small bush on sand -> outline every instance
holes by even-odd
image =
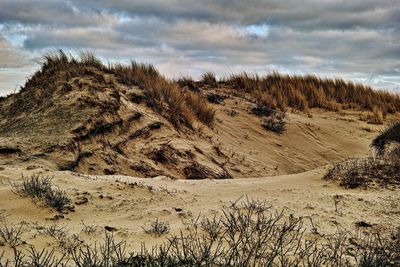
[[[269,130],[278,134],[282,134],[285,130],[286,121],[285,120],[286,115],[285,112],[280,112],[281,111],[274,113],[274,114],[267,117],[263,118],[261,123],[264,128]]]
[[[276,110],[270,106],[267,105],[261,102],[258,102],[257,104],[252,107],[251,106],[250,113],[257,115],[255,116],[270,116],[274,114],[275,114]]]
[[[381,186],[400,185],[400,160],[398,157],[397,159],[385,156],[378,157],[374,157],[355,159],[350,159],[334,164],[327,172],[324,176],[325,179],[334,180],[338,181],[341,186],[348,188],[353,188],[375,186]]]
[[[47,205],[61,212],[67,205],[71,203],[71,199],[67,196],[66,192],[60,189],[54,189],[51,182],[52,178],[48,176],[44,176],[40,174],[34,174],[28,177],[22,177],[22,182],[13,184],[12,185],[14,192],[21,196],[25,197],[29,197],[33,199],[43,201]]]
[[[64,210],[66,206],[70,204],[71,202],[70,198],[68,196],[64,190],[58,189],[52,189],[46,193],[44,197],[44,200],[47,205],[55,209],[60,212]]]
[[[51,191],[52,183],[51,184],[52,177],[47,176],[43,176],[40,174],[34,174],[28,177],[22,177],[22,182],[17,184],[13,184],[13,187],[18,194],[25,197],[36,198],[40,199],[45,197],[46,194],[50,191]]]
[[[371,146],[376,150],[377,154],[375,157],[362,158],[356,159],[348,159],[337,163],[330,167],[324,176],[325,180],[326,179],[339,181],[340,185],[348,188],[352,188],[374,186],[379,186],[400,185],[400,122],[396,122],[387,128],[373,139]],[[392,144],[389,150],[388,146],[389,144]]]
[[[208,102],[215,104],[222,104],[223,102],[227,97],[227,96],[217,93],[211,93],[206,95]]]
[[[23,244],[22,235],[24,232],[25,224],[22,223],[18,225],[12,224],[14,225],[9,225],[4,221],[3,225],[1,226],[0,227],[0,246],[2,246],[6,245],[6,244],[12,248],[20,245]],[[1,264],[0,262],[0,266],[2,266]]]
[[[149,228],[143,228],[145,232],[145,233],[150,234],[156,236],[160,236],[169,233],[170,229],[170,226],[168,222],[160,220],[158,218],[153,222],[152,222]]]
[[[386,128],[386,129],[379,134],[372,140],[371,147],[373,147],[378,153],[379,154],[383,154],[385,151],[386,146],[390,144],[400,144],[400,121],[395,123],[394,123]]]

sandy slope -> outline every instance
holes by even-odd
[[[287,130],[281,135],[265,130],[260,123],[263,118],[249,112],[254,105],[254,100],[235,95],[231,88],[206,88],[202,91],[205,95],[212,93],[225,94],[226,99],[221,103],[212,105],[216,112],[216,120],[211,128],[199,123],[195,125],[193,130],[186,128],[177,129],[165,118],[150,108],[144,103],[134,103],[129,100],[129,95],[121,93],[119,101],[112,97],[114,90],[144,94],[139,88],[133,87],[128,90],[121,85],[115,83],[113,88],[105,87],[103,91],[96,91],[96,99],[89,90],[71,91],[70,95],[54,96],[52,109],[41,108],[33,111],[29,110],[17,116],[0,116],[0,148],[7,147],[15,149],[15,153],[0,153],[0,164],[20,164],[43,165],[55,170],[69,170],[87,174],[119,174],[143,177],[151,177],[161,175],[177,178],[191,178],[195,166],[208,173],[207,177],[221,178],[254,177],[297,173],[323,166],[344,158],[363,155],[368,152],[369,143],[379,127],[369,126],[364,122],[359,120],[361,112],[347,110],[340,114],[319,110],[310,110],[311,117],[304,113],[287,112]],[[83,87],[100,86],[93,81],[89,82],[82,78],[77,80]],[[86,105],[84,101],[95,101],[92,106]],[[364,131],[364,127],[370,127],[372,131]]]

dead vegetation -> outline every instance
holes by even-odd
[[[40,251],[31,245],[26,250],[21,242],[7,244],[11,249],[13,258],[5,258],[4,253],[0,255],[0,266],[143,266],[361,266],[396,266],[400,264],[399,230],[394,229],[388,232],[373,230],[360,232],[352,229],[339,229],[333,234],[324,234],[317,232],[308,231],[303,218],[291,215],[287,216],[283,211],[275,211],[265,202],[246,198],[245,200],[233,202],[222,210],[222,215],[209,218],[199,218],[185,223],[186,227],[176,235],[170,235],[164,243],[149,249],[142,245],[140,252],[127,252],[127,241],[117,241],[112,234],[105,232],[105,237],[103,243],[94,245],[87,242],[73,242],[62,247],[56,255],[54,248],[50,250],[46,249]],[[152,229],[158,228],[157,233],[165,233],[166,225],[158,221],[157,225],[153,225]],[[18,236],[20,241],[22,231],[17,226],[9,236]],[[0,232],[10,231],[11,228],[0,227]],[[80,240],[79,236],[73,238]]]
[[[262,119],[261,125],[268,130],[274,132],[278,134],[282,134],[285,130],[286,120],[285,122],[286,114],[287,113],[280,111],[278,111],[271,115]]]
[[[232,176],[221,166],[222,167],[220,172],[217,172],[208,167],[203,165],[196,162],[194,162],[184,167],[183,172],[186,179],[196,180],[207,179],[232,179]]]
[[[170,230],[170,226],[168,222],[160,220],[158,218],[153,222],[152,222],[150,226],[147,228],[143,228],[145,232],[145,233],[156,236],[157,237],[167,234]]]
[[[371,146],[379,153],[377,154],[382,154],[385,152],[385,148],[389,145],[393,143],[396,144],[400,144],[400,121],[390,125],[383,131],[374,138],[371,144]]]
[[[339,185],[349,188],[365,187],[377,186],[381,187],[390,186],[396,186],[400,185],[400,133],[399,129],[400,123],[397,122],[386,129],[373,139],[371,146],[376,150],[377,155],[373,157],[353,159],[348,159],[341,162],[337,163],[330,167],[324,177],[326,179],[339,181]],[[388,147],[390,143],[392,146]]]
[[[201,82],[205,85],[211,86],[213,87],[218,86],[218,82],[216,78],[216,76],[214,72],[209,71],[204,73],[203,73],[201,77]]]
[[[105,64],[91,53],[84,53],[76,58],[61,51],[44,55],[41,69],[28,79],[21,91],[2,100],[0,107],[0,138],[7,140],[0,147],[2,159],[9,155],[17,159],[32,160],[38,155],[60,170],[78,171],[88,174],[115,174],[156,176],[162,174],[177,178],[196,177],[205,178],[228,177],[227,173],[232,171],[234,163],[227,164],[225,172],[218,162],[227,160],[206,152],[204,156],[193,149],[194,158],[175,156],[180,151],[156,151],[161,143],[167,142],[164,138],[179,140],[193,148],[193,142],[202,141],[204,152],[213,145],[209,138],[214,135],[221,136],[220,126],[226,127],[232,122],[220,113],[217,120],[216,109],[234,117],[247,111],[260,117],[260,124],[267,130],[282,135],[286,127],[288,107],[309,112],[308,108],[319,107],[335,110],[350,108],[366,109],[374,115],[374,123],[380,123],[388,113],[398,110],[398,96],[370,90],[366,87],[336,80],[319,79],[313,76],[298,77],[273,74],[262,77],[245,73],[218,80],[212,72],[204,74],[201,81],[195,81],[187,76],[175,81],[166,79],[151,65],[134,62],[127,64]],[[233,123],[244,124],[249,121],[232,118]],[[246,160],[233,159],[239,165]],[[145,162],[139,167],[139,161]],[[253,175],[248,172],[242,175]]]
[[[256,99],[265,105],[273,109],[277,108],[284,110],[288,107],[305,111],[310,108],[321,108],[334,111],[338,111],[342,109],[354,108],[373,112],[373,116],[380,118],[388,114],[396,113],[400,108],[400,99],[399,95],[381,91],[375,91],[370,87],[350,82],[346,82],[340,79],[323,79],[313,75],[300,76],[284,75],[275,72],[271,74],[261,77],[255,74],[244,73],[230,76],[226,81],[226,83],[236,89],[250,94]]]
[[[222,104],[223,102],[227,97],[228,96],[217,93],[211,93],[206,95],[208,102],[215,104]]]
[[[12,184],[15,193],[23,197],[29,197],[37,201],[41,201],[48,206],[53,208],[58,211],[61,212],[71,203],[71,199],[67,196],[66,192],[58,188],[53,188],[51,181],[53,177],[45,176],[38,174],[34,174],[28,177],[22,177],[22,182]]]
[[[102,90],[101,87],[108,85],[114,88],[113,81],[105,79],[105,75],[111,74],[115,76],[118,83],[130,86],[136,85],[143,89],[147,104],[166,118],[176,127],[184,126],[191,127],[194,119],[198,119],[209,126],[213,122],[214,111],[202,97],[190,91],[181,91],[177,83],[166,79],[151,65],[142,64],[132,61],[130,65],[114,64],[104,65],[95,55],[89,52],[82,53],[78,59],[66,54],[61,50],[58,52],[48,53],[43,57],[42,68],[33,75],[26,83],[19,93],[11,96],[14,100],[8,105],[3,105],[0,109],[0,114],[11,116],[18,116],[18,114],[51,105],[55,95],[62,96],[70,93],[73,88],[70,83],[76,80],[77,77],[89,77],[97,82],[100,86],[90,90]],[[115,89],[112,94],[116,101],[107,104],[117,108],[119,104],[121,92]],[[89,105],[92,100],[88,99],[86,105]]]
[[[348,188],[356,188],[360,187],[364,188],[374,186],[384,187],[387,186],[400,185],[400,159],[391,159],[387,157],[370,157],[368,158],[350,159],[337,163],[330,168],[325,175],[324,178],[330,180],[337,180],[341,186]]]
[[[180,90],[179,85],[175,82],[168,80],[160,74],[158,72],[152,65],[140,64],[132,61],[131,65],[124,65],[118,64],[109,66],[107,71],[112,73],[118,77],[120,82],[127,85],[139,85],[145,92],[147,104],[156,110],[170,121],[174,126],[178,127],[182,124],[191,128],[193,119],[196,118],[208,125],[212,123],[214,115],[214,111],[202,97],[190,91],[184,91]]]
[[[265,104],[266,103],[259,102],[257,103],[251,107],[249,112],[256,115],[257,116],[262,117],[261,121],[261,125],[266,129],[273,132],[278,134],[282,134],[285,130],[286,120],[285,121],[286,116],[286,112],[285,111],[281,111]]]

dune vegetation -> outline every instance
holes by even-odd
[[[214,119],[215,110],[208,104],[201,95],[194,93],[200,86],[229,87],[237,90],[237,93],[248,93],[259,102],[274,109],[278,108],[282,110],[289,108],[305,111],[312,108],[320,108],[335,111],[346,109],[366,110],[372,112],[368,120],[380,124],[383,118],[388,114],[392,114],[400,110],[400,98],[398,94],[375,90],[368,86],[339,79],[320,78],[314,75],[298,76],[281,74],[276,72],[263,76],[246,73],[234,74],[220,80],[216,78],[214,72],[207,72],[202,75],[202,79],[198,82],[194,82],[191,77],[184,77],[176,81],[169,80],[160,74],[153,65],[137,63],[133,61],[129,64],[105,64],[91,52],[84,52],[77,58],[67,54],[61,50],[57,52],[51,52],[44,55],[41,69],[31,76],[18,94],[14,95],[15,99],[13,104],[6,110],[0,107],[0,115],[17,114],[34,105],[41,106],[46,99],[57,91],[60,81],[67,81],[75,77],[89,75],[95,75],[98,79],[102,79],[98,72],[115,75],[118,82],[128,86],[137,85],[146,90],[147,103],[169,119],[176,126],[182,124],[190,127],[194,118],[210,126]],[[25,97],[24,93],[29,91],[30,98]],[[180,90],[187,85],[190,90]],[[61,90],[68,91],[68,87]]]
[[[398,122],[389,126],[376,136],[371,143],[371,147],[375,150],[376,155],[365,158],[351,158],[337,163],[330,167],[324,177],[326,179],[339,181],[340,185],[348,188],[369,187],[373,186],[386,187],[391,187],[400,185],[400,130],[399,132],[400,123]]]

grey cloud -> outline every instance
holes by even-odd
[[[96,26],[116,23],[118,18],[116,16],[103,11],[91,9],[84,9],[73,5],[70,1],[48,0],[2,0],[0,4],[0,23],[19,23],[28,25],[32,24],[49,25],[64,27],[69,26]]]
[[[23,47],[13,47],[7,40],[5,46],[0,38],[0,66],[12,63],[18,66],[18,60],[6,60],[7,57],[16,58],[23,53],[35,54],[50,49],[62,48],[73,52],[85,49],[93,50],[102,57],[112,60],[128,58],[155,64],[166,74],[172,76],[187,74],[199,76],[202,71],[213,70],[221,75],[246,70],[260,73],[276,69],[291,73],[314,73],[326,76],[341,76],[345,78],[360,80],[379,86],[398,88],[400,80],[399,70],[400,54],[400,0],[356,0],[352,1],[306,0],[251,0],[247,1],[237,0],[149,0],[145,1],[77,0],[62,1],[38,0],[1,0],[0,5],[0,30],[11,36],[23,36]],[[248,25],[265,25],[268,31],[259,36],[254,32],[247,32]]]
[[[185,0],[181,1],[167,0],[132,1],[126,0],[119,1],[103,0],[77,0],[73,2],[86,7],[95,6],[101,7],[105,10],[109,10],[133,15],[152,16],[163,18],[167,20],[186,19],[214,22],[221,22],[245,24],[257,24],[264,23],[289,26],[295,28],[331,28],[342,29],[360,27],[387,28],[399,28],[399,0],[384,0],[378,1],[364,0],[346,1],[306,0],[302,1],[292,0],[285,1],[277,0],[251,0],[247,1],[237,0]]]
[[[14,47],[0,34],[0,68],[19,68],[28,65],[30,62],[26,53]]]

